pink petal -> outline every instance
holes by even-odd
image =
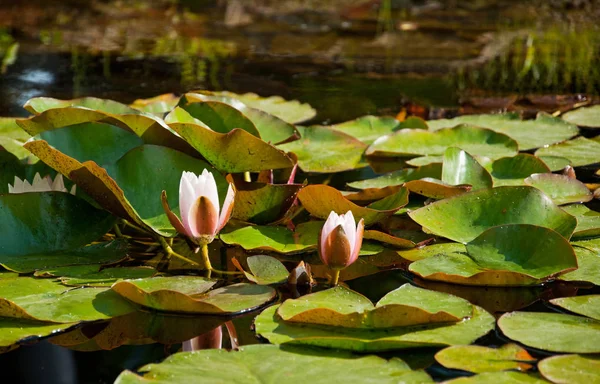
[[[324,250],[324,247],[326,240],[329,236],[331,232],[339,223],[340,219],[337,213],[333,211],[331,211],[321,231],[320,239],[319,240],[321,249]]]
[[[356,231],[356,235],[354,244],[351,243],[353,248],[352,247],[352,252],[351,259],[348,265],[349,265],[356,261],[358,258],[362,244],[364,232],[364,219],[361,219],[358,224]]]
[[[204,169],[202,174],[205,178],[205,182],[203,191],[201,191],[201,195],[206,196],[216,208],[217,212],[220,212],[220,205],[218,191],[216,182],[212,173]]]
[[[233,204],[235,196],[235,191],[230,183],[229,186],[222,209],[220,213],[219,224],[217,232],[221,230],[229,220],[233,210]]]
[[[348,211],[347,213],[343,215],[343,221],[342,226],[347,237],[352,250],[353,252],[356,236],[356,223],[352,211]]]

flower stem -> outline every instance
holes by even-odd
[[[179,254],[172,249],[167,243],[163,237],[158,237],[158,240],[160,244],[163,248],[167,254],[167,257],[170,258],[171,256],[175,256],[177,258],[190,264],[198,266],[199,264],[196,262],[184,256]]]
[[[244,171],[244,181],[247,182],[251,182],[251,177],[250,172],[246,171],[245,173]]]
[[[210,261],[208,250],[208,244],[205,244],[201,246],[201,248],[202,256],[205,268],[209,271],[214,272],[218,274],[225,275],[237,275],[242,273],[238,271],[228,271],[218,270],[212,267],[212,265]]]
[[[113,229],[115,233],[116,237],[123,237],[122,233],[118,225],[119,224],[114,224]]]
[[[337,286],[339,281],[340,271],[342,270],[336,269],[334,270],[333,271],[333,275],[331,281],[331,285],[333,286]]]

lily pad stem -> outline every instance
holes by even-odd
[[[337,286],[339,281],[340,271],[342,270],[336,269],[334,270],[333,271],[333,275],[331,281],[331,285],[333,286]]]
[[[166,240],[162,237],[158,237],[159,242],[167,254],[169,258],[172,256],[174,256],[179,259],[193,265],[199,265],[198,263],[177,253],[167,244]]]
[[[113,227],[113,229],[117,238],[118,236],[119,238],[123,237],[122,233],[118,225],[119,224],[115,224]]]

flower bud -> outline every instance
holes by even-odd
[[[323,263],[334,270],[340,270],[345,268],[357,260],[362,243],[364,228],[364,220],[361,219],[357,226],[351,210],[345,214],[339,215],[332,210],[322,229],[318,243],[320,257]]]

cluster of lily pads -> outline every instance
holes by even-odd
[[[202,377],[209,381],[245,382],[249,371],[262,380],[315,381],[332,373],[349,382],[431,382],[429,375],[396,357],[390,360],[355,353],[378,353],[427,347],[439,350],[434,359],[444,367],[478,374],[455,382],[563,382],[582,379],[583,372],[597,371],[599,361],[592,354],[600,353],[600,295],[575,296],[578,290],[600,285],[600,214],[597,210],[600,151],[600,107],[585,107],[557,116],[540,113],[535,120],[523,120],[516,114],[476,115],[428,121],[419,118],[366,116],[336,125],[299,125],[314,118],[316,111],[308,105],[275,97],[199,91],[180,96],[164,95],[128,105],[95,98],[68,100],[33,98],[26,105],[30,118],[1,118],[0,124],[0,229],[0,348],[8,352],[26,341],[52,336],[50,342],[83,352],[149,342],[180,343],[219,328],[234,316],[261,310],[254,320],[255,332],[273,345],[244,346],[234,353],[211,350],[175,354],[162,363],[143,367],[138,374],[126,370],[116,382],[185,382]],[[196,239],[180,209],[182,174],[214,178],[217,188],[216,212],[234,202],[230,220],[214,217],[209,241]],[[332,270],[317,256],[320,232],[332,211],[364,222],[363,242],[352,242],[350,262]],[[347,285],[396,269],[413,282],[384,291],[376,304]],[[528,373],[538,362],[521,347],[510,343],[498,349],[469,345],[493,330],[532,349],[565,354],[538,361],[539,373]],[[518,311],[546,294],[558,298],[547,301],[557,312]],[[106,327],[89,331],[89,323],[105,321]],[[214,275],[204,273],[217,264]],[[277,365],[263,364],[277,357]]]

